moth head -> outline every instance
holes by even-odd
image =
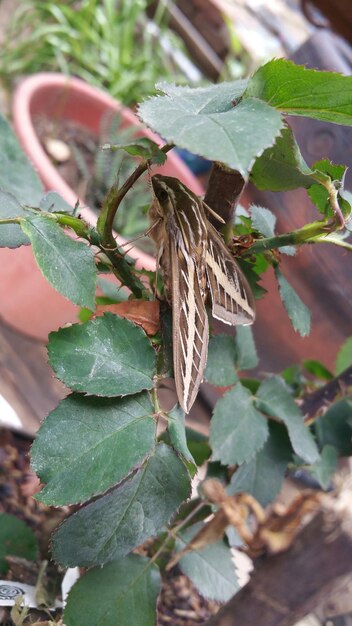
[[[157,201],[154,205],[159,215],[164,216],[169,213],[173,211],[173,201],[174,193],[171,187],[168,183],[168,178],[160,175],[154,175],[152,178],[152,183],[153,191]]]

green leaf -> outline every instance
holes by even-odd
[[[330,218],[333,214],[330,203],[329,198],[328,190],[320,184],[316,183],[311,186],[308,190],[308,194],[311,201],[317,208],[320,213]]]
[[[283,59],[277,59],[269,62],[257,70],[249,81],[244,96],[246,98],[259,98],[269,103],[273,107],[288,115],[298,115],[344,125],[352,125],[352,77],[330,72],[312,70]]]
[[[327,217],[332,217],[334,214],[331,205],[327,185],[334,185],[339,192],[338,199],[341,208],[343,208],[343,199],[340,195],[340,190],[343,191],[343,187],[346,170],[346,166],[338,165],[332,163],[327,159],[322,159],[314,164],[314,176],[317,181],[308,188],[308,195],[319,211],[321,213]],[[349,213],[350,208],[347,202],[347,216]]]
[[[255,345],[252,328],[249,326],[238,326],[236,329],[236,356],[237,368],[241,370],[253,369],[257,366],[259,361]]]
[[[168,431],[171,445],[174,447],[177,452],[181,454],[186,461],[193,466],[193,474],[196,472],[196,465],[191,453],[188,448],[186,436],[185,421],[185,413],[178,404],[168,413]]]
[[[159,444],[155,452],[135,474],[107,494],[82,508],[63,523],[55,533],[53,539],[53,556],[60,564],[68,566],[89,566],[101,564],[124,556],[148,539],[155,536],[164,529],[180,505],[190,494],[190,478],[185,466],[172,449],[164,444]]]
[[[16,137],[7,121],[0,114],[0,188],[10,193],[16,198],[19,203],[32,205],[37,207],[43,194],[43,187],[38,176],[20,146]]]
[[[215,407],[211,423],[210,436],[210,444],[213,451],[212,460],[218,460],[223,464],[236,465],[250,460],[264,444],[268,436],[268,426],[267,421],[255,408],[253,404],[253,398],[248,390],[238,383],[218,401]]]
[[[41,271],[50,284],[59,292],[77,305],[95,310],[95,302],[96,269],[93,251],[85,244],[66,235],[59,225],[53,219],[37,215],[26,219],[21,222],[22,229],[29,238],[32,244],[34,256]]]
[[[74,390],[102,396],[111,396],[128,395],[152,388],[155,371],[155,353],[148,338],[142,329],[128,320],[106,312],[103,316],[80,325],[76,324],[58,331],[50,333],[48,347],[49,361],[58,378]]]
[[[157,132],[168,142],[212,160],[219,161],[236,170],[246,177],[255,159],[268,147],[273,144],[283,124],[280,114],[265,103],[255,98],[249,98],[234,105],[235,100],[241,96],[245,87],[245,81],[236,81],[202,88],[179,87],[163,84],[158,87],[165,95],[151,98],[140,105],[139,114],[143,121]]]
[[[277,376],[273,376],[262,383],[257,393],[257,398],[258,408],[269,415],[280,419],[286,425],[293,448],[297,455],[307,462],[312,463],[318,460],[319,456],[318,449],[311,433],[305,425],[300,411],[283,380]]]
[[[288,440],[286,431],[280,424],[270,423],[270,434],[262,449],[258,451],[254,458],[248,462],[240,466],[232,476],[230,485],[227,490],[230,495],[240,492],[244,492],[249,493],[265,507],[272,502],[280,491],[288,463],[292,462],[292,449]]]
[[[203,597],[221,602],[226,602],[239,590],[239,586],[236,574],[235,566],[233,562],[230,550],[221,539],[215,543],[207,545],[205,548],[188,553],[182,557],[179,563],[182,572],[188,576]],[[176,550],[181,551],[201,529],[204,525],[199,523],[179,533],[176,542]]]
[[[200,432],[189,427],[186,427],[186,431],[187,445],[197,465],[197,466],[201,466],[211,455],[211,451],[208,440],[208,436],[207,436]]]
[[[265,237],[273,237],[275,233],[276,216],[269,210],[261,206],[251,205],[250,210],[251,217],[253,229],[257,230],[260,233]]]
[[[146,137],[142,137],[140,138],[135,138],[133,142],[123,144],[107,145],[102,147],[106,149],[115,150],[122,149],[132,156],[136,156],[149,161],[154,164],[163,165],[167,159],[167,155],[162,151],[154,141]]]
[[[295,331],[299,332],[302,337],[309,335],[310,331],[311,315],[309,310],[289,283],[278,268],[275,268],[275,274],[278,281],[280,296]]]
[[[352,337],[349,337],[342,346],[339,351],[336,360],[335,370],[336,376],[340,374],[346,369],[352,365]]]
[[[335,447],[328,444],[324,446],[321,452],[321,458],[314,464],[309,468],[309,471],[313,476],[320,484],[323,489],[327,489],[330,485],[332,476],[335,472],[337,467],[338,457],[338,453]]]
[[[112,302],[120,302],[127,301],[130,294],[127,290],[119,285],[108,280],[98,275],[97,282],[97,287],[101,290],[105,297],[109,299]]]
[[[55,213],[62,213],[73,214],[75,211],[75,207],[73,207],[64,200],[56,191],[50,191],[41,198],[39,206],[43,211]]]
[[[320,378],[328,381],[332,379],[333,377],[332,373],[320,362],[316,360],[306,360],[302,363],[306,371],[307,371],[317,378]]]
[[[250,208],[252,224],[253,228],[266,237],[270,238],[274,236],[275,232],[274,230],[276,222],[276,216],[269,210],[263,207],[252,205]],[[284,253],[293,256],[296,251],[294,246],[282,246],[280,249],[281,253]],[[257,261],[256,265],[258,266],[258,261],[261,257],[257,257]],[[258,272],[259,274],[266,270],[266,266],[262,271]]]
[[[5,513],[0,513],[0,574],[6,573],[8,569],[8,565],[5,559],[6,556],[15,556],[32,561],[37,558],[38,552],[37,540],[33,532],[23,521],[12,515]]]
[[[315,431],[319,445],[322,448],[327,445],[334,446],[338,451],[339,456],[348,456],[352,455],[352,430],[351,426],[352,414],[352,401],[348,399],[342,399],[334,404],[321,416],[315,421],[314,426]]]
[[[233,337],[225,334],[220,334],[210,338],[208,352],[208,358],[204,378],[210,383],[217,386],[223,387],[234,384],[238,379],[236,371],[236,347]]]
[[[19,224],[0,224],[0,247],[16,248],[22,245],[28,245],[30,242],[28,238],[24,233]],[[23,208],[12,194],[4,190],[0,189],[0,219],[14,218],[18,217],[22,218],[27,216],[27,214]]]
[[[46,419],[38,432],[31,450],[32,468],[46,485],[37,498],[44,503],[56,506],[81,502],[103,492],[123,479],[135,468],[141,465],[148,455],[152,454],[155,444],[155,433],[156,425],[153,415],[153,407],[146,391],[138,395],[115,399],[96,398],[73,394],[61,402],[58,406]]]
[[[156,614],[156,604],[160,589],[160,577],[158,567],[143,556],[133,554],[123,559],[109,563],[103,567],[96,568],[86,573],[74,586],[69,594],[64,613],[65,626],[132,626],[155,626]]]
[[[313,172],[304,161],[291,129],[287,126],[281,131],[281,135],[276,140],[274,146],[268,148],[263,153],[256,161],[251,173],[251,179],[257,188],[261,190],[282,191],[287,191],[301,187],[307,188],[316,182]],[[264,235],[268,237],[273,235]]]

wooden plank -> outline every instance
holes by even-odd
[[[57,404],[59,400],[67,394],[67,389],[56,379],[47,361],[46,347],[41,342],[21,334],[0,320],[0,393],[14,409],[23,424],[23,431],[30,435],[34,435],[40,423]]]

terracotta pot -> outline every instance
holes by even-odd
[[[38,173],[46,190],[55,190],[73,207],[77,200],[77,195],[66,183],[48,157],[42,147],[33,125],[33,115],[44,115],[54,120],[67,119],[87,128],[99,138],[101,122],[108,115],[120,114],[122,127],[136,127],[136,135],[145,136],[161,144],[163,143],[154,133],[143,127],[138,119],[131,110],[124,107],[107,94],[90,86],[81,80],[53,73],[40,73],[22,81],[15,92],[13,100],[13,121],[15,130],[22,146]],[[11,250],[6,248],[0,249],[0,315],[18,330],[41,340],[46,340],[48,333],[62,325],[76,320],[78,308],[54,290],[43,277],[35,262],[30,246],[23,246],[19,249]],[[176,176],[197,194],[202,194],[204,189],[184,164],[176,155],[169,154],[166,164],[162,168],[154,169],[166,175]],[[135,248],[130,253],[137,261],[139,265],[152,270],[155,266],[154,259]],[[88,207],[81,211],[84,218],[92,224],[96,223],[97,215]]]

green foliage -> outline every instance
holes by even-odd
[[[234,98],[241,96],[245,85],[243,81],[236,81],[232,83],[224,83],[206,88],[192,89],[163,84],[157,86],[165,95],[152,98],[140,105],[139,114],[144,122],[165,138],[168,143],[175,143],[181,147],[197,153],[211,160],[224,162],[228,167],[239,171],[246,178],[254,161],[265,149],[273,144],[282,127],[283,122],[278,112],[260,100],[252,98],[242,100],[237,106],[233,106]],[[256,116],[257,123],[253,127],[253,116]],[[173,125],[169,124],[172,115]]]
[[[190,478],[185,466],[172,449],[164,444],[159,444],[154,453],[133,475],[107,494],[82,508],[63,523],[53,536],[53,555],[56,561],[65,566],[79,565],[88,566],[103,564],[114,559],[121,558],[148,539],[160,533],[181,504],[190,494]]]
[[[251,173],[251,179],[259,190],[285,191],[302,187],[307,188],[315,183],[314,173],[306,164],[300,152],[299,147],[289,126],[282,128],[281,134],[276,140],[274,146],[266,149],[263,153],[256,161]]]
[[[323,448],[321,452],[321,458],[314,464],[310,467],[310,472],[313,476],[320,484],[323,489],[327,489],[331,484],[331,480],[336,470],[337,466],[338,456],[338,452],[336,448],[331,445],[327,444]]]
[[[331,380],[333,377],[332,373],[321,363],[315,360],[307,360],[303,362],[305,370],[317,378],[327,381]]]
[[[296,292],[277,267],[275,271],[279,286],[280,295],[293,327],[303,337],[310,333],[310,325],[311,315],[309,310],[302,301]]]
[[[153,385],[153,378],[155,371],[155,354],[149,341],[143,330],[127,320],[110,313],[105,313],[103,317],[97,318],[82,324],[76,324],[50,334],[48,347],[49,361],[58,378],[73,390],[103,396],[117,396],[136,393],[145,389],[151,389]]]
[[[107,626],[129,626],[133,624],[140,624],[144,626],[155,626],[155,607],[160,588],[160,576],[157,567],[145,558],[138,555],[130,555],[125,558],[113,561],[102,568],[95,568],[84,575],[70,592],[65,611],[65,620],[66,626],[96,626],[100,624]]]
[[[30,243],[29,239],[19,225],[10,223],[2,225],[0,232],[0,243],[1,247],[17,248],[22,245],[27,245]],[[25,216],[26,214],[24,209],[14,196],[9,192],[0,189],[0,213],[1,219],[21,218]]]
[[[236,347],[235,342],[230,340],[229,336],[224,334],[220,334],[215,336],[211,337],[209,344],[207,364],[205,374],[206,380],[212,384],[218,386],[223,387],[234,384],[238,380],[236,369]]]
[[[342,399],[334,404],[320,417],[315,422],[314,428],[319,447],[323,448],[328,445],[335,447],[338,451],[339,456],[348,456],[352,455],[352,400],[350,399]]]
[[[25,0],[16,12],[6,34],[6,42],[2,47],[0,55],[0,75],[3,80],[8,81],[19,75],[34,73],[40,71],[60,71],[65,74],[79,76],[91,84],[108,90],[112,95],[126,104],[132,104],[147,95],[155,92],[155,82],[163,77],[176,78],[177,70],[166,54],[160,54],[158,38],[148,29],[145,12],[148,4],[147,0],[102,0],[81,0],[78,11],[75,1],[59,1],[55,3],[44,1]],[[180,43],[175,35],[173,41],[180,47]],[[164,30],[161,20],[158,25]]]
[[[344,125],[352,125],[352,77],[344,76],[330,72],[318,71],[295,65],[293,62],[281,59],[277,59],[269,62],[257,70],[249,82],[245,93],[246,97],[260,98],[287,115],[296,115],[308,117]]]
[[[302,416],[298,407],[283,380],[279,376],[274,376],[264,381],[260,386],[257,393],[258,405],[267,414],[280,419],[286,425],[293,449],[300,457],[309,463],[315,463],[319,456],[317,447],[311,434],[304,424]]]
[[[0,115],[0,219],[19,217],[26,215],[22,204],[27,203],[37,204],[43,194],[41,182],[21,148],[7,121]],[[18,224],[7,224],[1,226],[0,237],[0,246],[14,248],[28,244],[29,240]]]
[[[268,436],[268,426],[264,416],[256,410],[253,398],[248,390],[238,383],[217,402],[212,418],[210,433],[210,442],[213,452],[212,458],[224,464],[233,465],[240,464],[251,459],[264,444]]]
[[[254,458],[242,464],[235,473],[234,473],[227,491],[231,495],[240,492],[247,492],[254,496],[264,507],[273,501],[281,488],[288,464],[292,461],[292,449],[285,428],[281,425],[271,422],[269,429],[269,436],[262,449],[258,451]]]
[[[191,552],[183,556],[180,561],[180,567],[183,573],[187,575],[196,587],[204,597],[215,600],[219,602],[225,602],[231,598],[239,589],[235,568],[230,551],[223,541],[220,540],[215,543],[207,546],[196,552]],[[202,527],[203,523],[198,523],[186,529],[178,534],[176,545],[176,551],[183,549]]]
[[[55,410],[50,413],[40,430],[32,448],[32,466],[45,486],[38,497],[42,502],[57,505],[69,504],[86,500],[95,495],[102,493],[125,477],[138,466],[153,452],[155,444],[155,421],[153,417],[153,407],[146,392],[124,398],[108,399],[72,394],[62,401]]]
[[[337,356],[336,361],[336,374],[339,374],[352,365],[352,336],[346,340],[346,341],[341,348]]]
[[[74,240],[66,235],[54,220],[40,215],[34,215],[25,219],[21,223],[22,229],[29,238],[38,265],[44,276],[53,287],[77,305],[94,310],[95,304],[96,268],[93,251],[85,243]],[[55,263],[52,262],[55,257]]]
[[[193,476],[197,471],[197,467],[194,459],[187,445],[187,440],[185,422],[185,415],[180,406],[176,405],[168,414],[168,432],[171,444],[174,449],[190,464],[190,468]]]
[[[245,370],[255,368],[258,364],[259,361],[256,349],[253,335],[251,327],[238,326],[236,329],[236,356],[237,368],[240,370]]]
[[[0,115],[0,188],[12,194],[20,204],[30,204],[34,205],[39,202],[43,193],[43,188],[38,176],[20,147],[19,143],[10,126],[3,116]],[[2,213],[0,217],[6,217]]]
[[[103,119],[101,124],[99,140],[96,150],[92,155],[87,155],[76,146],[73,152],[76,162],[86,186],[85,198],[89,206],[99,213],[106,197],[112,187],[121,185],[134,170],[137,164],[137,158],[146,159],[152,164],[161,164],[165,161],[166,156],[153,141],[145,137],[135,137],[135,127],[123,127],[121,116],[116,114],[109,124]],[[139,179],[130,191],[124,198],[114,219],[114,229],[128,240],[148,230],[149,222],[144,210],[151,202],[151,191],[145,176]],[[147,251],[151,251],[150,239],[145,239],[138,245]],[[90,161],[93,155],[94,159],[93,168]]]
[[[265,506],[273,501],[280,490],[288,467],[302,468],[312,474],[325,490],[330,485],[338,457],[352,455],[352,400],[337,397],[320,417],[310,416],[311,425],[305,423],[298,401],[312,390],[321,394],[334,375],[321,363],[311,359],[285,369],[281,376],[263,375],[251,328],[238,326],[235,337],[223,334],[211,336],[205,377],[214,385],[231,388],[216,402],[208,437],[189,428],[179,405],[167,412],[160,408],[156,387],[164,377],[172,375],[172,323],[168,305],[161,305],[161,329],[150,339],[136,323],[111,313],[51,333],[48,348],[50,362],[57,377],[73,391],[43,422],[32,450],[32,464],[44,485],[37,498],[49,505],[82,504],[54,533],[52,545],[54,559],[64,566],[94,567],[72,589],[65,612],[65,624],[153,624],[160,581],[156,563],[166,565],[174,548],[180,551],[208,519],[213,505],[202,493],[189,501],[192,475],[207,460],[207,476],[220,480],[230,495],[246,490]],[[303,336],[309,334],[311,314],[281,272],[278,250],[291,254],[299,245],[324,241],[352,249],[346,238],[348,229],[341,230],[341,215],[348,220],[351,209],[343,188],[345,168],[322,159],[309,169],[282,114],[303,114],[336,122],[351,123],[350,78],[308,70],[280,60],[265,64],[251,79],[197,89],[163,86],[164,95],[147,101],[139,108],[144,120],[169,141],[238,169],[261,189],[285,190],[303,187],[314,201],[321,219],[289,233],[276,234],[276,218],[266,207],[254,207],[227,229],[230,250],[241,251],[240,262],[258,298],[265,292],[257,281],[270,266],[274,268],[283,302],[294,328]],[[145,307],[137,321],[144,325],[158,281],[152,272],[138,270],[117,247],[107,225],[110,207],[119,202],[117,184],[103,202],[97,230],[89,226],[54,192],[46,196],[5,123],[1,123],[0,226],[0,245],[14,247],[30,242],[42,273],[56,289],[82,307],[87,318],[97,303],[127,300],[129,288]],[[225,602],[238,588],[227,540],[184,554],[179,565],[204,595]],[[122,148],[140,159],[139,173],[166,156],[148,142],[124,141],[122,146],[110,146],[110,153]],[[336,373],[351,366],[351,342],[349,338],[337,356]],[[103,275],[114,272],[124,288],[98,277],[99,297],[95,292],[97,270]],[[244,543],[236,528],[226,529],[230,543]],[[144,557],[130,553],[146,541]],[[130,195],[132,213],[138,201]],[[255,370],[250,377],[242,377],[245,370]],[[126,178],[125,186],[132,188],[132,179]],[[125,302],[132,312],[135,302]],[[160,421],[167,426],[160,432]]]
[[[37,540],[33,532],[24,522],[13,515],[5,513],[0,513],[0,574],[6,573],[8,569],[8,564],[6,561],[6,556],[14,556],[29,560],[35,560],[37,556],[38,552]]]

